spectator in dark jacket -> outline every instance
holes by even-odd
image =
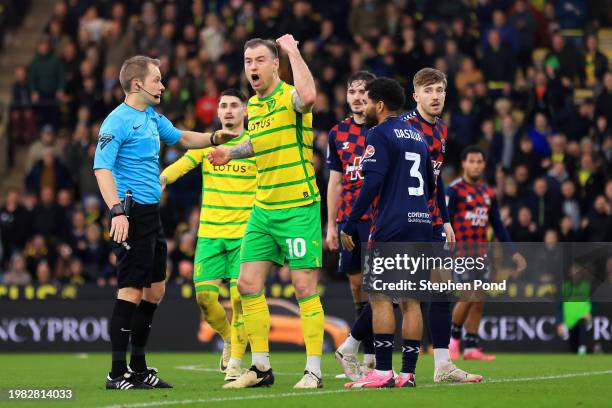
[[[79,257],[83,262],[86,271],[85,276],[87,280],[97,280],[100,275],[107,260],[109,250],[107,244],[102,238],[102,231],[100,226],[94,223],[88,226],[86,230],[85,242],[85,246],[84,250],[79,252]]]
[[[561,206],[562,212],[564,216],[568,217],[571,222],[571,226],[573,230],[577,230],[580,226],[581,218],[581,214],[579,202],[576,198],[576,188],[574,182],[571,180],[566,180],[561,186]]]
[[[451,139],[455,145],[456,151],[462,151],[464,147],[474,144],[478,136],[479,120],[478,115],[473,110],[473,106],[472,101],[468,98],[462,98],[459,105],[459,110],[452,113],[449,129],[451,133]]]
[[[601,81],[608,68],[608,59],[598,48],[598,40],[596,35],[590,34],[586,37],[585,43],[586,47],[582,55],[579,75],[584,86],[589,87],[594,87],[597,83],[597,81]]]
[[[573,114],[571,121],[567,129],[567,132],[570,140],[580,141],[583,137],[589,136],[590,131],[594,123],[594,115],[595,107],[593,99],[588,98],[581,104]]]
[[[10,129],[12,137],[17,143],[24,144],[29,144],[36,136],[35,118],[32,106],[29,85],[28,86],[26,66],[18,66],[15,71],[15,79],[12,86],[10,111],[11,117]]]
[[[591,210],[588,215],[583,221],[582,225],[583,229],[583,234],[586,241],[591,242],[608,242],[612,240],[612,212],[609,201],[602,195],[598,195],[595,200]]]
[[[40,193],[40,203],[36,205],[32,213],[32,218],[33,228],[36,233],[41,234],[50,245],[53,247],[57,240],[62,237],[63,229],[61,216],[63,212],[55,200],[55,194],[52,188],[47,186],[41,188]]]
[[[59,117],[58,104],[63,98],[65,80],[62,62],[50,52],[50,46],[47,40],[43,40],[38,43],[37,53],[28,70],[28,81],[31,94],[31,100],[36,106],[42,123],[51,123],[57,126]]]
[[[538,177],[533,184],[533,191],[531,201],[531,207],[534,220],[540,231],[556,227],[561,214],[560,201],[558,196],[557,196],[549,189],[547,181],[545,177]]]
[[[565,43],[565,41],[560,33],[553,34],[552,43],[552,48],[545,59],[545,65],[551,65],[562,76],[569,78],[570,80],[574,80],[578,74],[580,59],[578,54],[573,47]]]
[[[508,230],[513,240],[517,242],[536,242],[540,240],[540,234],[536,224],[532,219],[532,215],[531,211],[528,207],[524,206],[519,209],[517,219],[513,221]]]
[[[526,166],[528,171],[530,180],[542,173],[540,164],[542,159],[535,154],[532,140],[530,136],[525,133],[521,138],[519,143],[518,150],[514,157],[512,166],[516,172],[516,166],[522,165]]]
[[[56,192],[62,189],[71,188],[72,184],[71,176],[68,170],[57,158],[52,148],[45,148],[42,159],[35,164],[26,178],[26,187],[29,192],[37,192],[45,187],[49,187],[52,191]]]
[[[605,73],[603,80],[603,84],[604,86],[596,101],[595,116],[598,117],[602,116],[605,117],[609,126],[612,125],[612,70]]]
[[[482,63],[483,71],[486,78],[489,83],[489,88],[499,90],[503,89],[503,85],[500,86],[494,83],[504,83],[508,86],[513,83],[514,79],[515,65],[515,60],[511,50],[506,46],[505,48],[501,42],[499,33],[495,29],[488,32],[488,42],[485,48]]]
[[[532,13],[529,9],[529,4],[524,0],[517,0],[514,4],[514,12],[508,17],[508,22],[518,33],[518,54],[519,64],[524,71],[530,63],[534,46],[536,29],[537,29],[536,21]]]
[[[603,176],[596,167],[591,154],[583,154],[580,159],[580,165],[576,172],[575,181],[578,188],[582,212],[586,213],[598,195],[602,193],[604,184]]]
[[[2,238],[2,251],[5,261],[8,261],[14,251],[23,249],[31,233],[31,218],[29,212],[21,203],[20,190],[13,188],[8,190],[5,204],[0,209],[0,235]],[[0,263],[0,268],[3,266]]]

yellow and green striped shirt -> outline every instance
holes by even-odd
[[[168,185],[172,183],[192,169],[201,164],[203,189],[202,194],[202,206],[200,214],[200,224],[198,232],[198,237],[235,239],[243,237],[248,219],[254,202],[257,180],[257,170],[254,158],[234,160],[224,166],[214,166],[207,160],[207,155],[211,148],[188,150],[182,157],[162,172],[162,176],[166,176]],[[237,138],[225,144],[224,146],[234,146],[248,139],[247,131]]]
[[[316,184],[314,168],[312,164],[313,148],[312,113],[301,113],[294,109],[292,98],[294,87],[281,81],[275,90],[265,98],[251,97],[248,102],[248,127],[257,165],[258,177],[255,205],[267,209],[281,209],[307,205],[320,200],[320,195]]]

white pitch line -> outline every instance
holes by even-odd
[[[183,405],[235,401],[239,401],[270,398],[282,398],[299,397],[313,395],[320,395],[364,391],[382,391],[378,389],[369,390],[365,389],[356,390],[337,389],[333,390],[323,390],[299,392],[291,392],[276,394],[257,394],[245,396],[227,397],[219,397],[204,399],[193,399],[166,401],[145,402],[141,403],[125,404],[104,406],[100,408],[142,408],[173,405]],[[532,381],[553,380],[567,378],[592,376],[612,374],[612,370],[601,371],[574,373],[534,377],[512,378],[505,378],[486,380],[483,384]],[[457,384],[442,383],[438,384],[427,384],[417,387],[417,390],[421,388],[428,388],[448,386],[466,385],[468,384]]]

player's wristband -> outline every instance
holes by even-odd
[[[214,131],[211,136],[210,138],[210,142],[212,146],[219,146],[219,145],[215,140],[215,136],[217,131]]]
[[[122,215],[125,215],[125,212],[123,206],[120,204],[115,204],[110,210],[111,218]]]

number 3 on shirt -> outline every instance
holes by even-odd
[[[306,244],[304,238],[300,238],[290,239],[285,239],[288,246],[289,254],[289,258],[302,258],[306,253]]]
[[[412,152],[405,152],[405,159],[413,162],[410,171],[410,176],[418,179],[419,183],[418,187],[408,187],[409,195],[416,196],[420,196],[424,194],[424,181],[422,176],[419,170],[420,166],[421,157],[419,154]]]

